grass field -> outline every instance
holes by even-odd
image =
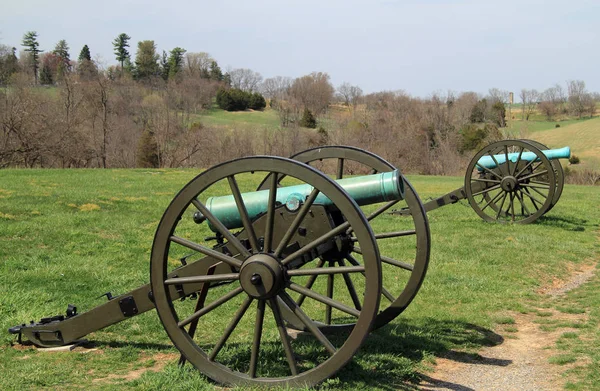
[[[568,126],[537,132],[531,135],[532,138],[545,144],[552,148],[562,147],[567,145],[571,147],[572,154],[576,155],[581,158],[581,163],[578,168],[588,168],[596,170],[600,170],[600,118],[596,118],[574,123]]]
[[[280,123],[277,111],[267,108],[263,111],[250,111],[231,112],[215,108],[213,108],[204,114],[196,115],[195,119],[200,120],[201,123],[211,126],[238,127],[249,126],[263,126],[271,128],[278,128]]]
[[[176,192],[197,174],[198,170],[0,170],[0,298],[0,390],[85,388],[90,390],[157,389],[220,389],[188,365],[181,369],[176,365],[177,355],[154,312],[143,314],[90,335],[95,351],[50,354],[25,346],[12,346],[15,338],[4,331],[10,326],[65,312],[67,303],[75,303],[82,312],[105,301],[100,295],[108,291],[121,294],[149,281],[148,266],[154,231],[163,212]],[[351,363],[323,385],[321,389],[347,390],[354,389],[413,389],[412,383],[430,368],[437,357],[470,358],[481,347],[501,343],[506,334],[502,328],[514,312],[535,313],[541,305],[575,306],[589,316],[589,321],[579,325],[576,335],[568,335],[559,342],[574,367],[570,369],[571,388],[584,390],[598,388],[600,337],[598,333],[600,292],[597,277],[588,285],[573,292],[558,303],[550,303],[536,292],[554,281],[566,279],[571,271],[599,261],[600,195],[597,188],[567,185],[559,203],[548,215],[529,226],[496,225],[483,222],[464,201],[429,213],[432,235],[432,255],[429,272],[420,292],[407,311],[389,325],[373,333]],[[409,177],[423,199],[439,195],[462,186],[462,177]],[[398,216],[385,216],[383,223],[391,232],[398,224]],[[403,255],[392,247],[386,247],[387,254],[402,259]]]

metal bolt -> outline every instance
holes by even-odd
[[[256,273],[252,275],[250,281],[253,285],[260,285],[262,281],[261,276],[258,274]]]

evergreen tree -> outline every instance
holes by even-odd
[[[209,70],[211,80],[220,81],[224,80],[223,79],[223,74],[217,62],[213,60],[210,65],[210,72]]]
[[[44,62],[41,69],[40,76],[40,84],[43,85],[51,85],[53,84],[53,80],[52,71],[48,63]]]
[[[53,52],[60,60],[57,70],[57,78],[59,79],[67,72],[71,70],[71,64],[68,44],[67,44],[66,40],[62,39],[57,43]]]
[[[173,78],[182,70],[184,60],[183,57],[187,50],[177,47],[170,51],[170,55],[168,60],[169,70],[168,74],[169,78]]]
[[[78,73],[82,79],[90,79],[98,72],[91,58],[91,53],[89,47],[86,45],[84,45],[79,55],[78,60],[79,64],[78,65]]]
[[[30,53],[31,58],[32,62],[32,69],[34,74],[35,84],[37,84],[38,80],[39,58],[39,53],[44,52],[39,49],[39,44],[37,40],[38,34],[34,31],[29,31],[23,36],[22,46],[26,47],[25,51]]]
[[[307,108],[306,109],[305,107],[304,112],[299,124],[301,126],[314,129],[317,125],[316,119],[315,118],[311,111]]]
[[[161,62],[160,60],[161,75],[164,80],[167,81],[169,77],[170,69],[170,64],[168,56],[166,51],[163,50],[162,55]]]
[[[156,47],[153,40],[138,41],[138,48],[135,61],[136,77],[138,80],[151,78],[160,74],[159,61],[160,56],[156,52]]]
[[[129,40],[132,38],[125,33],[122,33],[117,36],[113,42],[114,50],[116,57],[117,61],[119,61],[121,65],[121,74],[122,76],[125,69],[125,62],[130,59],[130,54],[127,49],[129,47]]]
[[[11,75],[19,71],[19,65],[15,47],[10,48],[10,47],[4,45],[0,45],[0,85],[6,85],[9,80]]]
[[[91,53],[89,48],[87,44],[85,45],[84,45],[80,53],[78,58],[79,62],[86,61],[91,61]]]

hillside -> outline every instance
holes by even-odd
[[[558,128],[531,133],[530,137],[549,146],[551,148],[557,148],[567,146],[571,147],[572,154],[578,156],[581,160],[580,168],[600,169],[600,117],[588,120],[574,123],[570,125]]]

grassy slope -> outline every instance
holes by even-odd
[[[572,153],[581,158],[581,168],[600,169],[600,118],[593,119],[574,123],[568,126],[537,132],[531,135],[530,137],[543,143],[552,148],[562,147],[567,145],[571,147]]]
[[[268,108],[263,111],[253,111],[231,112],[215,108],[210,110],[206,114],[198,115],[195,117],[206,125],[231,127],[234,126],[265,126],[275,128],[279,126],[279,118],[276,111]]]
[[[507,226],[483,223],[464,202],[429,213],[432,235],[432,257],[430,269],[422,290],[405,314],[386,327],[373,333],[354,360],[340,372],[339,378],[328,381],[326,387],[334,389],[381,389],[402,388],[438,356],[446,355],[450,351],[472,351],[502,339],[492,331],[496,322],[505,323],[507,310],[530,311],[539,299],[535,292],[539,287],[565,275],[568,269],[598,259],[598,231],[600,223],[600,193],[594,187],[566,186],[563,198],[548,216],[529,226]],[[82,312],[103,302],[96,297],[109,290],[118,294],[148,282],[148,260],[155,227],[173,195],[196,174],[195,170],[2,170],[0,174],[0,292],[0,330],[25,321],[64,312],[67,303],[76,303]],[[89,335],[100,350],[88,354],[72,353],[44,354],[31,349],[17,350],[9,345],[15,339],[3,331],[0,336],[0,390],[48,387],[55,388],[79,386],[91,389],[215,389],[213,385],[189,366],[179,370],[171,356],[165,368],[157,372],[148,372],[136,380],[92,381],[113,374],[120,375],[154,364],[158,353],[175,353],[155,314],[151,312]],[[462,178],[417,176],[410,178],[424,200],[461,186]],[[384,222],[390,232],[397,225],[398,217],[386,216]],[[600,338],[593,334],[588,344],[600,349]],[[392,247],[388,255],[403,258]]]

